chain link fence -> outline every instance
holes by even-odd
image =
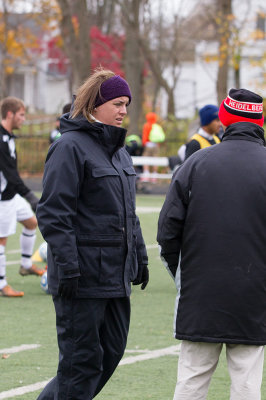
[[[18,169],[21,174],[40,175],[43,173],[46,156],[50,145],[49,140],[50,132],[54,129],[56,116],[48,116],[37,119],[30,119],[25,122],[21,130],[17,135],[16,146],[18,157]]]
[[[50,132],[54,129],[56,117],[54,116],[45,117],[38,119],[30,119],[26,121],[21,130],[17,136],[16,145],[18,156],[18,164],[19,172],[24,175],[40,175],[43,173],[46,157],[50,144],[49,140]],[[165,156],[167,157],[176,155],[179,148],[187,139],[188,123],[183,121],[178,121],[174,119],[164,123],[164,127],[166,134],[166,141],[160,145],[160,156]],[[159,168],[160,172],[164,172],[167,168]]]

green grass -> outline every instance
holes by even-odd
[[[14,288],[24,290],[25,294],[24,298],[18,299],[12,299],[0,298],[1,331],[0,338],[0,349],[8,348],[24,344],[41,344],[38,349],[11,354],[7,359],[0,358],[0,392],[46,380],[54,376],[56,372],[58,355],[55,326],[55,316],[51,297],[43,292],[40,287],[40,278],[34,277],[21,277],[18,273],[19,264],[7,266],[8,281]],[[173,314],[175,295],[175,290],[173,282],[159,260],[157,248],[148,249],[150,266],[150,282],[145,291],[141,291],[139,287],[133,287],[131,299],[132,313],[127,349],[133,350],[140,349],[156,350],[179,344],[172,336]],[[178,359],[176,355],[171,355],[127,365],[119,366],[111,379],[96,399],[103,400],[171,400],[174,392]],[[223,351],[217,370],[213,377],[209,391],[208,400],[228,400],[230,383],[226,366],[225,355]],[[158,212],[147,214],[139,214],[146,245],[155,244],[157,226]],[[137,196],[137,205],[143,207],[161,207],[164,196]],[[20,227],[18,227],[17,234],[9,238],[7,251],[18,249]],[[10,399],[35,400],[40,390],[14,397]],[[7,261],[19,260],[19,254],[13,254],[7,253]],[[262,399],[266,399],[266,380],[264,371],[264,380],[262,390]],[[36,249],[43,240],[38,231]],[[126,353],[125,357],[135,355]]]

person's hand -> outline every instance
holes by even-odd
[[[37,205],[39,201],[39,197],[38,199],[33,192],[34,191],[30,191],[24,196],[25,198],[30,204],[33,211],[36,212]]]
[[[78,285],[78,278],[76,277],[72,278],[61,279],[59,282],[58,295],[65,298],[70,299],[74,297],[77,293]]]
[[[145,264],[140,264],[139,267],[137,278],[133,281],[133,285],[140,285],[141,283],[141,290],[144,290],[146,287],[149,281],[149,270],[147,265]]]

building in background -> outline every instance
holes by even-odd
[[[183,62],[175,92],[175,105],[177,118],[192,118],[195,114],[195,112],[207,103],[212,104],[217,104],[217,96],[216,83],[218,71],[218,64],[217,57],[219,50],[219,43],[211,36],[206,35],[206,39],[195,41],[194,54],[194,59]],[[239,8],[239,0],[232,0],[233,13],[237,19],[245,21],[245,27],[242,26],[240,32],[242,36],[240,48],[241,54],[240,60],[239,77],[240,86],[259,93],[262,97],[266,98],[266,7],[261,0],[257,0],[250,2],[242,2]],[[161,94],[160,105],[162,109],[162,115],[166,117],[167,109],[167,100],[166,95],[162,89]],[[228,89],[232,87],[236,87],[236,84],[233,67],[230,66],[228,77]],[[171,80],[170,69],[165,69],[164,76],[166,79]],[[197,8],[194,12],[197,16]]]

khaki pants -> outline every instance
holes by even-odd
[[[182,341],[178,365],[178,372],[177,383],[173,400],[206,400],[208,389],[212,375],[216,368],[223,345],[219,343],[202,343],[186,341]],[[264,357],[264,346],[260,346],[225,344],[226,348],[226,355],[229,374],[231,379],[230,400],[261,400],[261,388]]]

